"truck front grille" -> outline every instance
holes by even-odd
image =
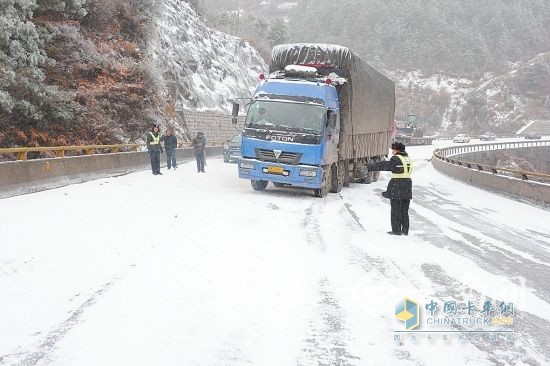
[[[284,152],[283,150],[277,159],[273,150],[261,149],[256,149],[256,158],[259,160],[264,161],[281,163],[297,165],[298,164],[302,154],[298,153],[290,152]]]

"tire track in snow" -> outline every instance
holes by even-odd
[[[424,235],[424,239],[438,247],[446,247],[456,254],[470,259],[485,271],[508,278],[513,282],[518,283],[511,274],[520,275],[526,279],[528,286],[532,288],[539,297],[544,299],[550,297],[550,284],[546,279],[550,277],[550,265],[540,263],[550,263],[550,255],[545,247],[549,245],[526,233],[519,233],[512,229],[493,222],[486,222],[482,217],[470,212],[466,212],[458,207],[458,212],[452,213],[437,208],[442,204],[451,203],[440,195],[435,203],[425,199],[426,191],[421,186],[418,190],[416,204],[421,207],[416,210],[412,207],[411,211],[415,219],[428,235]],[[443,216],[442,221],[450,224],[442,227],[431,218],[431,214]],[[444,231],[450,231],[459,238],[452,238]],[[428,210],[428,217],[419,214],[423,210]],[[473,230],[481,232],[481,237],[472,234]],[[516,253],[516,246],[522,255]],[[503,245],[494,245],[500,241]]]
[[[349,337],[345,324],[345,315],[339,303],[331,289],[331,285],[328,278],[324,277],[319,282],[319,299],[317,311],[318,316],[311,320],[308,332],[306,336],[302,357],[298,360],[297,365],[302,366],[316,365],[339,366],[353,366],[359,358],[351,354],[347,349],[347,341]]]
[[[99,298],[111,289],[113,282],[109,282],[104,284],[101,288],[92,294],[82,305],[72,312],[70,316],[53,330],[49,332],[39,346],[38,350],[29,354],[21,361],[12,365],[31,366],[35,365],[41,361],[46,361],[49,355],[59,341],[66,336],[68,332],[78,325],[83,314],[87,309],[94,305]],[[0,360],[4,360],[2,356]]]
[[[546,345],[550,343],[550,334],[544,330],[550,327],[550,322],[528,313],[523,312],[515,319],[520,324],[514,328],[516,342],[511,344],[503,343],[471,343],[485,355],[490,362],[499,365],[504,361],[508,364],[523,363],[537,365],[550,364],[550,352]],[[503,258],[489,262],[486,255],[482,256],[469,246],[465,246],[459,241],[455,241],[446,236],[435,224],[418,215],[412,210],[411,218],[431,234],[423,237],[425,241],[431,242],[439,247],[447,247],[459,255],[474,260],[478,265],[491,273],[495,273],[509,278],[507,270],[502,268]],[[447,275],[438,264],[424,263],[421,266],[425,276],[431,283],[430,287],[436,289],[435,298],[450,298],[463,302],[470,299],[464,299],[464,295],[471,295],[482,302],[488,299],[494,302],[496,300],[472,290],[458,280]],[[398,280],[399,273],[417,288],[421,287],[407,276],[393,260],[376,259],[368,256],[365,250],[356,246],[352,245],[358,256],[358,263],[370,272],[373,268],[388,278]],[[356,215],[348,217],[347,221],[352,225],[356,219]],[[508,265],[512,266],[514,262],[505,261],[505,269]],[[538,354],[539,358],[531,357],[532,352]],[[456,330],[463,329],[459,326],[454,326]],[[355,226],[355,230],[359,231],[361,227]],[[526,268],[521,273],[530,270]],[[466,239],[472,239],[466,235]]]
[[[485,342],[475,341],[470,343],[487,355],[488,359],[495,364],[514,364],[523,363],[531,365],[545,365],[550,364],[550,352],[547,346],[550,342],[550,335],[547,330],[550,326],[550,322],[529,313],[523,312],[519,309],[515,309],[514,324],[506,329],[514,329],[514,341],[496,342],[489,341]],[[423,263],[422,269],[427,278],[430,279],[437,291],[434,295],[438,298],[451,298],[463,304],[472,299],[476,303],[481,303],[488,300],[494,304],[497,300],[471,289],[463,283],[447,274],[440,265],[432,263]],[[466,330],[460,325],[453,325],[449,327],[456,330]],[[465,295],[472,296],[465,299]]]
[[[297,362],[299,366],[319,365],[336,366],[348,366],[355,365],[358,358],[348,351],[349,331],[346,327],[345,313],[331,288],[331,283],[327,275],[321,277],[319,281],[318,300],[315,314],[309,322],[309,327],[304,338],[305,346],[302,350],[302,354]],[[305,217],[301,225],[305,232],[306,240],[309,245],[318,247],[324,253],[326,249],[326,243],[321,233],[318,220],[327,201],[313,203],[305,212]]]

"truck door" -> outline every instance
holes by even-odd
[[[334,162],[338,161],[338,147],[340,131],[340,118],[339,114],[337,110],[329,109],[327,112],[326,126],[325,141],[325,145],[324,164],[330,164]]]

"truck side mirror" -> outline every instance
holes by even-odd
[[[236,125],[238,121],[239,107],[240,107],[239,103],[233,103],[232,114],[232,122],[235,126]]]

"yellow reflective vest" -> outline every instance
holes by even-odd
[[[153,145],[157,145],[160,144],[160,134],[156,136],[151,132],[149,132],[150,136],[151,136],[152,140],[149,144]]]
[[[392,173],[392,179],[402,179],[409,178],[411,177],[412,167],[412,163],[411,159],[407,156],[403,156],[396,153],[395,157],[396,156],[400,159],[401,163],[401,164],[396,166],[399,168],[403,168],[403,173]]]

